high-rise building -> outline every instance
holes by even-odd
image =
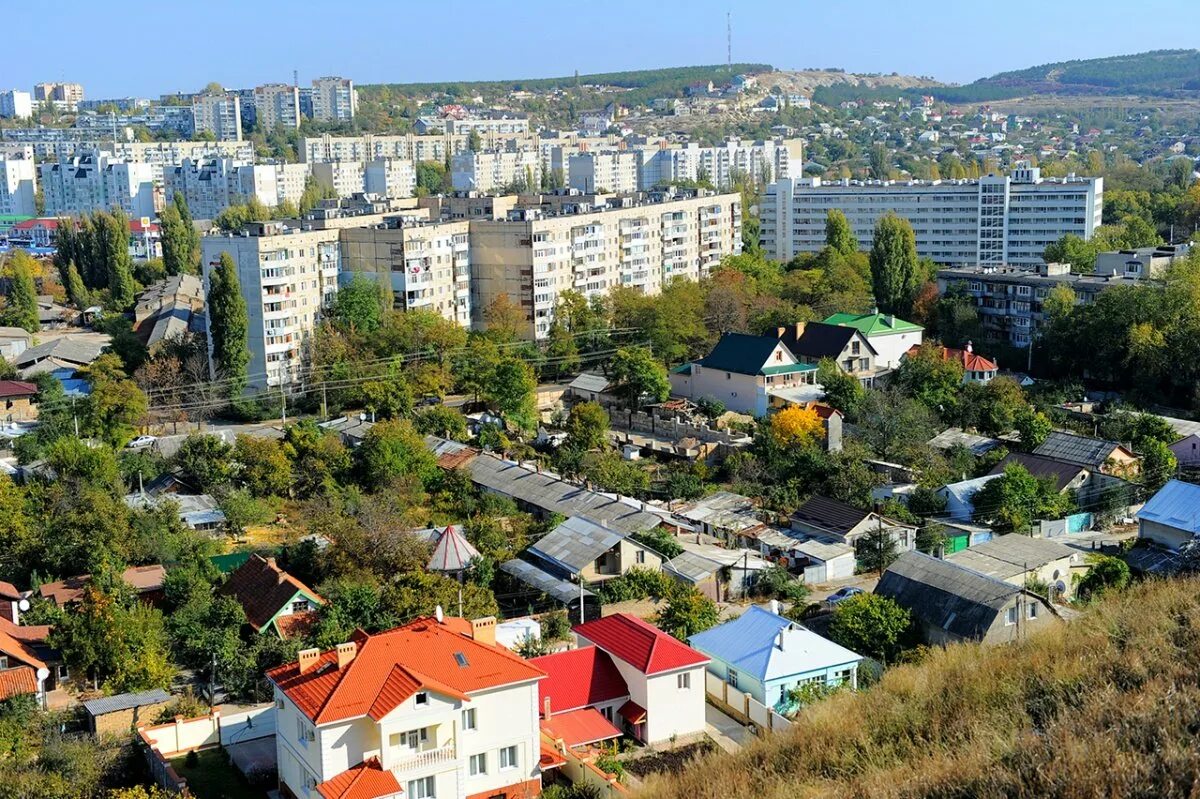
[[[206,293],[215,267],[223,253],[228,253],[236,266],[242,294],[247,306],[249,363],[247,368],[249,389],[253,391],[292,383],[299,379],[304,343],[312,332],[322,312],[336,294],[340,260],[337,230],[304,230],[280,221],[250,223],[243,232],[230,235],[209,235],[202,238],[202,266]],[[209,351],[212,358],[211,324],[209,330]]]
[[[365,172],[366,164],[361,161],[338,161],[334,162],[311,164],[311,169],[314,180],[326,188],[331,190],[339,197],[348,197],[365,190]]]
[[[632,193],[638,190],[640,157],[637,152],[629,150],[582,151],[569,156],[566,172],[569,187],[585,193]]]
[[[84,98],[83,86],[79,83],[59,82],[45,82],[34,85],[34,100],[38,102],[49,102],[62,105],[65,110],[75,111],[78,105]]]
[[[273,163],[275,164],[252,164],[239,166],[236,171],[237,178],[236,193],[243,204],[252,198],[269,207],[276,207],[287,201],[298,206],[304,191],[310,168],[305,164]]]
[[[127,162],[101,151],[95,151],[54,163],[42,163],[39,168],[39,178],[44,194],[45,213],[49,216],[82,214],[119,207],[132,218],[154,217],[162,206],[162,195],[158,185],[155,166],[148,164]]]
[[[164,197],[173,198],[177,192],[183,196],[194,219],[213,219],[226,208],[239,202],[238,168],[249,164],[226,157],[203,157],[195,159],[187,157],[177,166],[167,166],[163,168]]]
[[[640,186],[643,190],[678,181],[709,181],[720,190],[731,189],[739,178],[747,178],[758,185],[800,174],[803,161],[803,142],[799,139],[772,139],[757,141],[749,141],[732,138],[717,146],[704,148],[694,142],[681,147],[638,147],[641,157]]]
[[[219,141],[225,140],[242,141],[242,127],[241,98],[235,93],[198,94],[193,100],[194,125],[196,133],[210,133]]]
[[[825,222],[828,211],[836,209],[844,212],[863,250],[870,248],[875,222],[888,211],[908,220],[915,231],[918,254],[941,264],[1036,266],[1042,263],[1045,247],[1068,233],[1088,240],[1101,223],[1104,178],[1069,177],[1044,179],[1028,162],[1018,162],[1011,175],[992,175],[976,180],[934,181],[842,181],[828,184],[817,178],[784,179],[769,185],[761,205],[761,242],[771,258],[787,261],[799,253],[819,251],[825,244]]]
[[[272,131],[277,127],[297,128],[300,124],[301,113],[298,87],[281,83],[258,86],[254,90],[254,102],[256,113],[256,127],[262,131]]]
[[[12,89],[10,90],[0,91],[0,118],[21,119],[29,119],[33,113],[33,105],[31,95],[27,92]]]
[[[366,192],[384,196],[401,198],[414,196],[416,185],[416,169],[413,161],[407,159],[387,158],[370,161],[365,165],[364,186]]]
[[[488,193],[504,191],[523,186],[525,191],[534,190],[539,186],[540,158],[537,151],[528,149],[514,150],[493,149],[479,152],[467,150],[453,155],[451,161],[452,186],[455,190]]]
[[[352,80],[336,77],[325,77],[312,80],[312,96],[313,118],[322,121],[351,121],[357,112],[357,94]]]
[[[31,159],[16,159],[0,158],[0,215],[21,216],[35,216],[37,212],[35,199],[37,187],[36,166]]]

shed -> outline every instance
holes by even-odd
[[[89,731],[98,736],[109,734],[124,735],[138,726],[151,722],[156,716],[172,699],[171,695],[161,688],[148,691],[115,695],[92,700],[83,704]]]
[[[1200,486],[1176,480],[1169,480],[1137,513],[1139,539],[1143,539],[1176,552],[1180,545],[1200,535]]]

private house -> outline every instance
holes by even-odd
[[[1140,460],[1132,451],[1118,443],[1061,431],[1052,431],[1043,443],[1033,450],[1034,455],[1081,466],[1095,472],[1127,479],[1140,472]]]
[[[0,701],[23,695],[33,695],[41,706],[45,704],[45,682],[50,675],[48,665],[40,659],[32,647],[5,631],[0,629]]]
[[[617,531],[583,517],[571,517],[529,546],[526,552],[547,570],[564,578],[574,578],[584,583],[594,583],[620,576],[635,567],[659,570],[664,560],[660,554],[630,538],[628,533]]]
[[[946,556],[948,561],[1022,588],[1033,581],[1045,585],[1053,592],[1053,596],[1070,599],[1074,592],[1072,577],[1075,572],[1084,573],[1087,569],[1083,552],[1049,539],[1016,534],[1009,534],[996,537],[972,547]]]
[[[122,574],[123,580],[141,601],[154,605],[163,598],[163,583],[167,571],[161,564],[128,567]],[[87,585],[91,582],[91,574],[85,574],[50,583],[42,584],[38,589],[39,595],[60,608],[66,608],[79,602]]]
[[[808,399],[820,399],[820,393],[815,383],[816,363],[801,362],[782,341],[766,336],[756,336],[738,333],[725,333],[706,358],[674,368],[670,374],[673,395],[694,400],[710,398],[720,401],[731,411],[758,416],[765,414],[770,406],[770,394],[774,391],[809,386],[814,394]]]
[[[992,438],[968,433],[959,428],[952,427],[943,431],[927,442],[928,447],[944,451],[948,451],[958,446],[962,446],[975,456],[979,457],[1003,445],[1002,441]]]
[[[28,596],[15,587],[12,583],[5,581],[0,581],[0,619],[16,624],[20,624],[20,614],[29,608]]]
[[[1125,479],[1064,461],[1026,453],[1010,453],[993,468],[989,475],[1000,475],[1010,465],[1019,464],[1036,477],[1052,481],[1060,493],[1072,491],[1081,505],[1088,506],[1103,497],[1106,501],[1127,496],[1131,501],[1133,496],[1132,486]]]
[[[604,651],[593,646],[568,650],[533,658],[529,662],[548,675],[539,685],[541,728],[552,738],[572,748],[620,737],[624,733],[615,725],[620,724],[622,728],[631,729],[631,724],[620,711],[630,702],[630,690],[612,658]]]
[[[914,549],[917,527],[892,520],[872,511],[866,511],[826,497],[814,495],[790,516],[792,530],[808,536],[835,541],[852,546],[861,538],[873,529],[885,529],[896,543],[898,549],[902,552]]]
[[[920,346],[923,340],[923,327],[888,314],[874,312],[866,314],[836,313],[821,321],[826,325],[840,325],[854,328],[863,334],[877,353],[876,365],[881,368],[893,369],[898,367],[903,356],[913,347]]]
[[[787,713],[797,708],[790,692],[805,685],[822,687],[848,684],[852,689],[857,687],[857,668],[863,657],[778,614],[777,606],[769,610],[753,605],[745,613],[733,620],[692,636],[688,640],[692,647],[710,658],[707,671],[734,689],[749,694],[760,703],[774,708],[777,712]]]
[[[880,368],[878,361],[879,355],[865,335],[854,327],[813,322],[797,322],[793,326],[777,328],[777,338],[786,345],[800,363],[816,365],[826,358],[833,361],[845,372],[854,376],[867,385],[871,385]]]
[[[746,549],[728,549],[712,546],[697,547],[691,544],[689,548],[663,565],[662,571],[678,582],[695,588],[715,601],[728,601],[745,596],[758,579],[758,575],[768,565],[757,552]]]
[[[469,620],[442,616],[439,608],[437,618],[423,618],[375,635],[356,630],[351,640],[329,651],[301,650],[298,660],[269,670],[266,676],[275,689],[276,745],[280,794],[301,799],[437,799],[531,799],[541,793],[538,684],[546,674],[494,642],[495,618]]]
[[[1180,468],[1189,469],[1200,468],[1200,435],[1192,433],[1171,445],[1169,448],[1174,455]]]
[[[0,380],[0,421],[8,423],[33,420],[37,418],[37,409],[34,404],[34,400],[38,392],[38,387],[34,383],[11,380]]]
[[[217,590],[217,595],[232,597],[243,607],[248,624],[258,633],[272,633],[283,639],[305,633],[315,620],[317,609],[326,602],[316,592],[277,566],[275,559],[253,554],[243,564],[229,575],[227,579]]]
[[[1200,536],[1200,486],[1171,479],[1152,497],[1145,504],[1137,513],[1139,539],[1151,542],[1172,551],[1177,551],[1182,544]]]
[[[966,641],[994,644],[1020,640],[1032,632],[1060,622],[1061,618],[1045,599],[1023,588],[946,560],[937,559],[917,551],[904,553],[887,568],[875,589],[875,593],[892,599],[907,610],[928,644],[943,645]]]
[[[937,490],[937,494],[946,500],[945,514],[951,519],[959,521],[972,521],[974,512],[973,496],[988,482],[1002,476],[1002,472],[993,473],[977,478],[961,481],[943,486]]]
[[[965,349],[959,349],[942,347],[938,348],[941,358],[945,361],[955,361],[961,364],[964,370],[963,379],[963,384],[972,383],[987,384],[998,375],[999,368],[996,362],[974,352],[972,343],[968,342]],[[914,356],[920,349],[919,345],[913,347],[905,353],[906,357]]]
[[[719,491],[688,504],[675,511],[675,515],[686,522],[691,528],[708,536],[721,539],[729,546],[738,546],[743,539],[754,539],[758,530],[764,526],[756,514],[756,508],[750,498],[729,491]]]
[[[806,582],[817,583],[853,576],[857,563],[853,546],[829,536],[810,536],[790,530],[769,528],[757,537],[761,554],[772,563],[784,565],[791,571],[802,574]]]
[[[74,699],[65,692],[64,685],[70,678],[69,668],[63,661],[62,653],[49,643],[50,636],[53,628],[49,625],[16,624],[0,616],[0,632],[18,641],[47,667],[47,674],[42,686],[43,706],[53,708],[61,707],[73,703]]]
[[[147,484],[143,491],[125,496],[125,503],[132,508],[158,508],[169,502],[179,518],[189,529],[214,532],[224,530],[226,526],[226,517],[216,498],[209,494],[184,493],[160,491]]]
[[[0,357],[11,362],[32,345],[32,335],[22,328],[16,327],[0,326]]]
[[[53,372],[58,369],[67,369],[76,370],[87,366],[96,360],[109,343],[109,336],[63,336],[24,350],[12,362],[23,380],[43,372]]]
[[[594,402],[605,404],[617,402],[618,398],[612,391],[612,383],[608,378],[601,374],[586,372],[578,375],[568,386],[565,392],[566,397],[575,402]]]

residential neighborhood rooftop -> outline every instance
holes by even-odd
[[[578,625],[573,628],[577,635],[590,641],[611,655],[629,664],[644,674],[651,675],[706,663],[708,658],[659,629],[628,613],[620,613]]]

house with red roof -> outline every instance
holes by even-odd
[[[573,743],[562,732],[568,731],[580,739],[605,733],[602,721],[648,745],[705,731],[705,670],[710,658],[631,614],[620,613],[574,626],[580,645],[579,649],[539,657],[530,661],[548,675],[539,687],[544,727],[550,736],[572,746],[605,739],[598,737]]]
[[[33,404],[38,391],[37,385],[32,383],[14,380],[0,380],[0,420],[5,422],[22,421],[29,421],[37,418],[37,407]]]
[[[999,368],[996,362],[974,352],[972,343],[968,342],[964,349],[941,347],[939,348],[942,359],[948,361],[958,361],[964,368],[963,383],[975,383],[986,384],[996,377]],[[915,345],[905,353],[905,357],[913,357],[920,349],[920,345]]]
[[[546,673],[495,643],[495,618],[471,620],[442,616],[440,608],[436,618],[422,618],[376,635],[358,631],[331,651],[301,650],[297,661],[269,670],[266,676],[273,686],[276,711],[276,742],[280,794],[293,799],[515,799],[532,799],[540,794],[543,762],[538,716],[538,685]]]
[[[324,599],[305,584],[277,566],[275,559],[252,554],[240,567],[231,573],[225,583],[218,588],[217,595],[233,597],[242,606],[249,625],[257,632],[271,632],[284,639],[308,630],[315,621],[317,608],[325,604]]]
[[[29,644],[6,631],[7,627],[0,630],[0,701],[22,695],[34,695],[40,704],[44,704],[45,694],[45,681],[51,675],[47,665],[37,654]]]

